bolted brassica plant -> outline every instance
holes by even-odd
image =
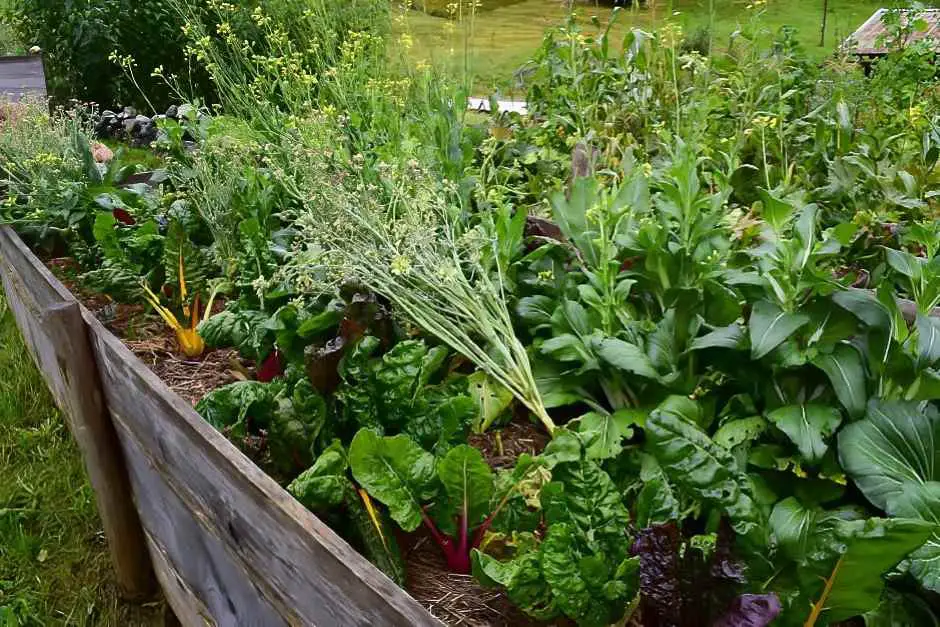
[[[318,184],[296,180],[288,185],[304,208],[295,219],[300,232],[299,243],[284,271],[300,290],[328,289],[340,282],[355,280],[388,299],[411,321],[468,359],[507,389],[534,413],[550,432],[555,430],[538,390],[525,346],[516,336],[507,304],[504,270],[495,249],[499,243],[481,227],[469,228],[461,219],[461,210],[453,198],[458,196],[449,184],[437,182],[413,160],[402,166],[378,164],[379,176],[370,181],[358,157],[353,157],[354,169],[361,173],[358,181],[345,180],[339,185],[323,185],[324,170],[303,173],[298,176],[319,176]],[[482,259],[497,259],[490,270],[485,270]]]

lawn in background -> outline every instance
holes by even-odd
[[[412,56],[438,62],[462,72],[465,57],[470,63],[469,73],[474,79],[475,92],[486,91],[494,86],[504,88],[510,85],[514,72],[524,64],[541,43],[546,29],[564,23],[569,5],[558,0],[488,0],[486,7],[501,3],[498,9],[478,11],[460,23],[416,10],[406,12],[405,27],[414,41]],[[649,0],[643,9],[624,8],[619,13],[615,35],[619,39],[632,27],[648,29],[661,25],[667,19],[679,24],[689,36],[714,23],[714,44],[723,47],[742,21],[748,21],[755,10],[763,12],[762,23],[774,31],[785,25],[797,27],[797,38],[813,56],[820,58],[831,53],[843,39],[853,32],[880,7],[894,5],[891,0],[829,0],[829,14],[825,44],[819,45],[823,0],[768,0],[757,9],[748,9],[751,0],[703,0],[675,0],[671,2]],[[574,10],[585,19],[595,15],[605,24],[613,12],[610,5],[575,3]]]
[[[78,451],[40,376],[29,357],[4,300],[0,294],[0,627],[54,626],[139,627],[163,625],[163,604],[126,605],[118,599],[105,539]]]

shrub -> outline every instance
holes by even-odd
[[[167,73],[178,74],[205,94],[210,83],[203,75],[190,73],[184,52],[181,15],[165,0],[142,2],[129,0],[12,0],[5,11],[7,20],[21,40],[28,46],[37,45],[44,49],[49,92],[54,101],[63,102],[73,99],[96,102],[106,106],[121,104],[138,104],[145,102],[141,90],[156,107],[162,107],[170,98],[170,90],[162,79],[151,77],[151,70],[162,65]],[[135,81],[128,77],[111,54],[134,57],[135,63]]]

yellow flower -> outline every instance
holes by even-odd
[[[391,261],[390,268],[393,275],[402,275],[408,273],[411,268],[411,260],[407,257],[402,255],[398,255]]]

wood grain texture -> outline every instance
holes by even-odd
[[[82,311],[104,398],[125,458],[131,488],[158,578],[179,620],[186,626],[255,627],[305,626],[438,627],[442,624],[259,469],[173,392],[83,307]],[[41,309],[70,295],[8,227],[0,227],[0,253],[4,286],[16,284]],[[24,321],[24,337],[33,351],[45,354],[35,334],[35,318],[26,311],[14,314]],[[51,368],[50,388],[62,388]],[[6,260],[15,259],[15,270]]]
[[[90,347],[79,303],[74,301],[43,308],[40,326],[53,351],[58,371],[55,376],[60,380],[63,389],[59,404],[63,414],[68,416],[72,435],[78,444],[93,491],[108,543],[117,581],[126,599],[144,599],[151,597],[155,589],[155,582],[143,533],[133,501],[120,445],[104,405],[95,362]]]
[[[152,551],[164,562],[173,566],[158,572],[168,600],[178,618],[186,625],[232,625],[284,626],[288,624],[266,599],[248,573],[224,545],[223,539],[201,522],[200,514],[189,509],[168,483],[161,470],[152,464],[152,456],[134,435],[119,425],[119,432],[129,463],[130,477],[134,486],[138,509],[145,526]]]
[[[131,478],[146,531],[162,543],[180,575],[207,606],[216,624],[284,624],[264,621],[262,605],[252,598],[249,589],[237,590],[222,576],[232,572],[243,573],[286,624],[334,626],[440,626],[438,621],[268,477],[132,355],[120,341],[104,329],[91,315],[87,314],[106,399],[130,464]],[[185,537],[165,537],[176,524],[189,524],[181,520],[185,512],[200,526],[200,546],[188,545]],[[159,523],[156,511],[145,511],[144,498],[164,501],[156,508],[168,513],[168,519]],[[193,580],[196,572],[216,590],[210,591]],[[227,554],[235,565],[221,569]],[[216,546],[224,547],[226,554],[215,551]],[[206,567],[206,560],[220,567]]]
[[[45,98],[47,94],[45,77],[42,57],[37,55],[31,56],[0,56],[0,98],[16,102],[26,96],[39,99]]]

